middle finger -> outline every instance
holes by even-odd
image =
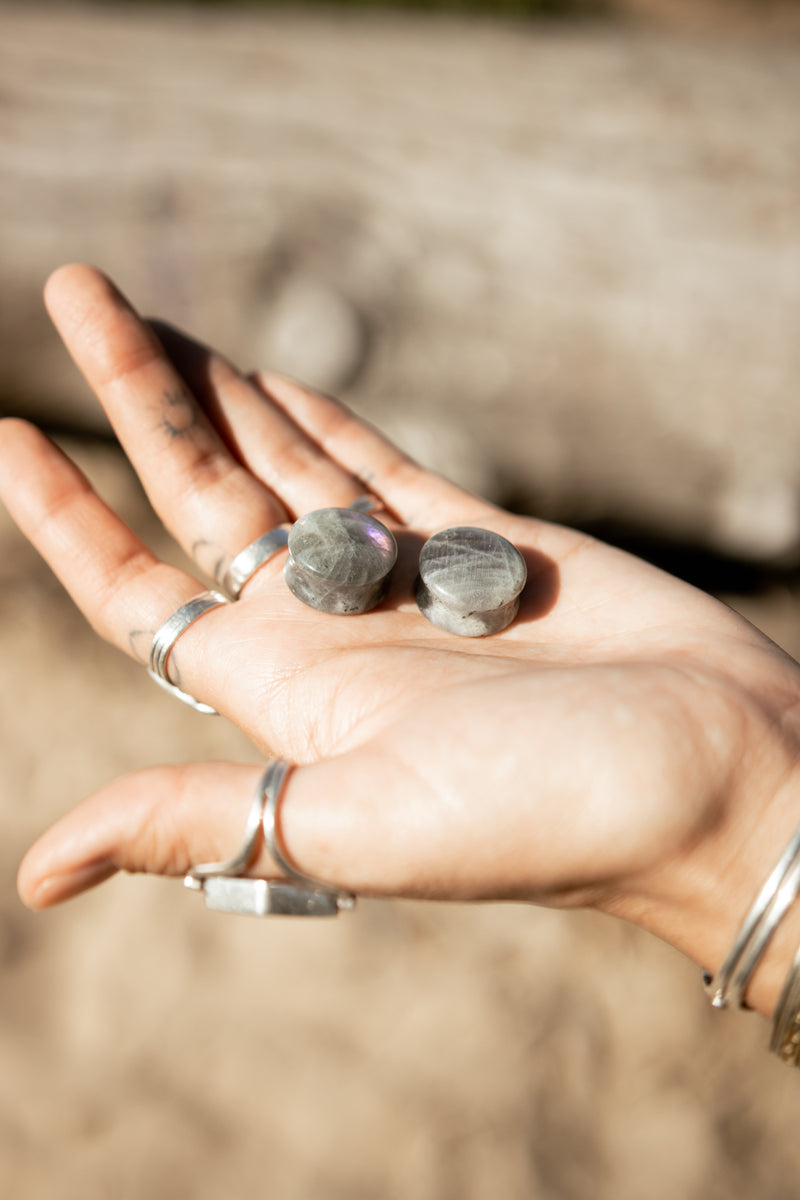
[[[332,458],[295,420],[293,415],[220,356],[175,328],[161,322],[154,322],[150,325],[156,332],[170,360],[184,379],[236,459],[277,496],[291,515],[298,516],[313,509],[334,505],[345,506],[366,492],[366,484]]]

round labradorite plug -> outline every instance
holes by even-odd
[[[302,602],[319,611],[335,614],[354,614],[366,612],[378,604],[387,590],[390,572],[397,558],[397,547],[393,535],[383,524],[368,514],[345,508],[327,508],[310,512],[297,520],[290,531],[288,541],[288,558],[284,568],[284,577],[291,592]]]
[[[522,555],[508,540],[491,531],[470,527],[457,527],[442,531],[427,541],[421,551],[415,593],[418,606],[423,615],[440,629],[462,636],[480,637],[503,630],[517,615],[520,594],[526,581],[527,569]]]

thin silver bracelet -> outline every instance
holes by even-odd
[[[800,892],[800,829],[798,829],[778,863],[762,888],[747,915],[729,953],[716,973],[704,976],[705,986],[714,1007],[723,1008],[732,1003],[741,1006],[750,979],[782,919]]]
[[[798,950],[788,973],[785,983],[774,1012],[770,1048],[785,1064],[800,1067],[800,950]]]

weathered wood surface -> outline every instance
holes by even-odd
[[[422,455],[481,489],[565,518],[624,517],[749,556],[791,553],[800,543],[800,42],[789,37],[694,36],[594,27],[576,29],[357,17],[152,10],[5,9],[0,44],[3,114],[0,171],[2,388],[7,402],[94,424],[98,417],[55,344],[40,309],[40,284],[49,269],[65,259],[90,259],[109,269],[138,303],[201,332],[250,365],[270,364],[342,392]]]

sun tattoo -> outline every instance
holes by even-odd
[[[173,440],[182,438],[198,426],[198,413],[197,408],[191,396],[186,389],[164,390],[165,408],[162,419],[164,428]]]

